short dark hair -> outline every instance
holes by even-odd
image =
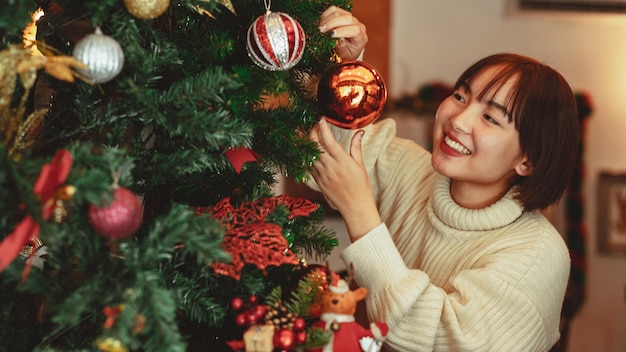
[[[492,55],[478,61],[462,73],[455,84],[455,89],[470,83],[476,75],[488,68],[495,67],[503,67],[478,95],[479,100],[490,98],[510,79],[514,79],[514,86],[506,102],[507,109],[513,113],[511,117],[519,133],[521,150],[527,157],[533,168],[533,172],[529,176],[514,178],[513,185],[518,185],[516,197],[523,205],[525,211],[544,209],[560,200],[578,163],[580,136],[580,130],[576,100],[571,88],[562,75],[550,67],[532,58],[516,54],[504,53]]]

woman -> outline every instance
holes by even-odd
[[[358,131],[342,130],[322,120],[311,132],[310,138],[319,143],[321,152],[311,171],[315,184],[311,182],[342,215],[352,242],[342,253],[343,261],[354,264],[355,282],[369,290],[366,300],[370,321],[386,321],[390,328],[384,348],[399,351],[547,351],[558,341],[560,313],[569,274],[570,262],[568,251],[561,236],[539,211],[559,201],[576,166],[579,138],[576,104],[570,87],[559,73],[534,59],[514,54],[496,54],[478,61],[460,75],[453,94],[441,103],[435,117],[432,154],[411,141],[397,138],[393,120],[387,119]]]

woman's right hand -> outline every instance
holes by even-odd
[[[357,240],[382,222],[374,200],[368,175],[362,159],[361,142],[364,131],[360,130],[355,133],[351,140],[350,153],[346,152],[336,140],[327,122],[322,118],[319,124],[313,128],[309,135],[310,139],[317,142],[321,150],[318,160],[314,163],[311,173],[320,189],[331,206],[335,208],[341,213],[352,241]]]

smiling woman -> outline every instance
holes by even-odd
[[[559,73],[531,58],[513,54],[495,54],[478,61],[461,74],[454,87],[454,92],[439,105],[434,125],[432,154],[409,140],[397,138],[395,122],[387,118],[356,131],[337,128],[322,121],[309,135],[324,151],[313,166],[311,187],[319,189],[341,214],[352,242],[341,254],[344,264],[354,264],[356,282],[373,293],[366,299],[370,319],[387,321],[391,330],[386,343],[391,350],[414,350],[418,348],[435,351],[470,350],[549,350],[559,338],[560,315],[570,269],[569,253],[561,235],[539,211],[559,200],[577,163],[578,145],[578,120],[575,100],[571,89]],[[544,185],[554,188],[549,193],[543,189]]]

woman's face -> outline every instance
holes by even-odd
[[[468,208],[479,208],[490,205],[506,193],[516,175],[527,176],[531,170],[524,161],[520,146],[519,135],[510,116],[510,107],[505,105],[510,92],[515,82],[514,78],[506,82],[496,93],[488,92],[482,101],[477,100],[478,95],[500,69],[492,66],[475,76],[468,86],[462,86],[442,102],[437,110],[433,134],[433,143],[432,164],[435,170],[452,179],[451,193],[456,202]]]

